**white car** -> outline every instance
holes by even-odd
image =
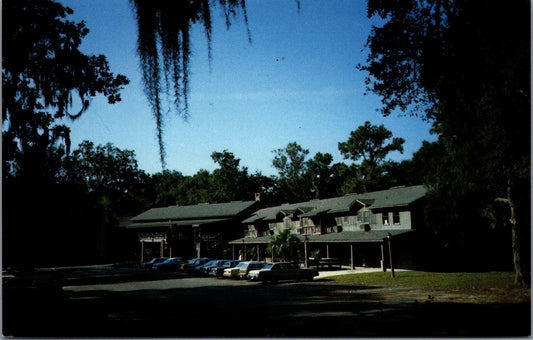
[[[249,261],[251,262],[247,262],[242,266],[240,267],[239,272],[239,278],[244,279],[248,278],[248,273],[252,270],[258,270],[263,268],[267,263],[268,262],[260,261]]]
[[[305,280],[312,281],[314,277],[319,275],[317,269],[302,268],[296,263],[283,262],[281,263],[269,263],[259,270],[249,271],[248,278],[253,281],[271,282],[275,283],[279,280],[297,280],[295,281]]]
[[[249,262],[241,262],[236,265],[236,266],[232,268],[228,268],[224,269],[223,276],[225,278],[238,278],[239,276],[239,272],[241,267],[248,263]]]

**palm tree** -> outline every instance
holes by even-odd
[[[292,233],[290,229],[285,229],[276,235],[271,242],[271,246],[274,251],[275,258],[279,258],[285,261],[289,261],[298,262],[298,250],[301,242],[297,236]]]

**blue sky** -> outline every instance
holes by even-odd
[[[436,137],[429,134],[430,124],[414,117],[392,115],[384,118],[377,110],[380,106],[379,97],[365,93],[364,73],[356,69],[357,64],[366,62],[367,52],[365,45],[372,22],[366,15],[366,0],[302,0],[299,12],[295,1],[279,0],[247,0],[247,10],[252,41],[249,45],[246,27],[241,17],[237,17],[228,31],[221,11],[215,10],[212,44],[213,59],[209,67],[205,35],[202,26],[193,28],[190,86],[190,118],[186,121],[170,112],[165,117],[165,139],[168,169],[192,175],[202,168],[211,171],[217,167],[210,157],[212,152],[227,150],[233,153],[250,172],[260,171],[265,175],[277,174],[272,165],[273,151],[294,142],[309,150],[309,159],[319,152],[332,154],[335,162],[344,161],[337,144],[348,139],[351,132],[367,120],[376,125],[384,124],[394,136],[405,138],[404,153],[391,153],[390,158],[397,161],[410,158],[420,147],[423,140],[434,141]],[[73,147],[86,139],[98,144],[112,143],[122,149],[134,150],[140,168],[151,174],[161,171],[154,121],[140,81],[140,70],[136,53],[136,23],[128,0],[60,0],[62,4],[72,8],[75,13],[70,19],[76,21],[84,20],[90,31],[81,48],[86,54],[105,54],[113,72],[126,75],[131,82],[122,93],[122,102],[109,106],[104,98],[95,98],[87,112],[78,120],[70,124]]]

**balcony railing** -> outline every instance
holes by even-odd
[[[256,230],[247,230],[246,229],[244,237],[245,236],[246,237],[257,237],[258,235]]]
[[[299,229],[301,235],[312,235],[321,234],[321,227],[319,226],[304,226]]]

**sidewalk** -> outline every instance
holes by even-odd
[[[353,270],[351,269],[331,270],[323,271],[319,271],[319,275],[315,278],[322,278],[332,276],[351,274],[356,274],[372,272],[379,272],[383,270],[380,268],[361,267],[357,267]]]

